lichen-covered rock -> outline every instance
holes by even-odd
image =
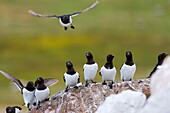
[[[112,94],[117,94],[125,90],[130,90],[135,91],[142,92],[148,97],[150,94],[150,90],[149,86],[150,82],[150,79],[146,79],[142,80],[137,80],[130,82],[119,82],[114,84],[112,89],[109,87],[100,83],[93,83],[86,87],[83,85],[78,88],[79,89],[72,88],[67,92],[62,91],[56,94],[51,97],[50,101],[45,102],[40,105],[43,106],[39,109],[38,110],[35,108],[30,111],[30,113],[94,113],[98,108],[104,101],[106,97],[110,96]]]

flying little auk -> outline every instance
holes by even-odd
[[[45,18],[58,18],[60,23],[64,28],[66,31],[67,29],[67,28],[70,24],[71,26],[71,28],[74,29],[76,28],[72,25],[72,17],[73,17],[86,12],[89,11],[89,10],[94,8],[99,2],[100,1],[96,0],[96,2],[89,7],[84,10],[72,13],[73,14],[66,14],[58,16],[56,15],[44,15],[33,12],[35,11],[30,10],[28,11],[29,13],[30,14],[34,16]]]
[[[65,83],[66,83],[66,87],[65,92],[67,92],[70,87],[74,87],[77,88],[76,85],[81,82],[80,81],[79,73],[75,71],[75,70],[72,63],[69,61],[67,61],[66,64],[67,70],[64,74],[63,78]]]
[[[89,83],[89,81],[95,82],[93,81],[96,75],[98,68],[98,64],[94,61],[92,53],[88,52],[85,54],[87,59],[86,65],[85,63],[83,67],[84,74],[84,78],[86,82],[85,86],[87,87]]]
[[[24,102],[23,106],[24,104],[30,111],[30,106],[37,104],[36,103],[34,94],[35,90],[35,87],[33,82],[31,81],[28,82],[26,86],[24,86],[20,80],[9,74],[1,70],[0,69],[0,73],[4,75],[4,76],[10,80],[17,86],[21,93],[22,95],[23,93],[23,98]]]
[[[102,77],[102,79],[103,83],[101,84],[106,85],[107,84],[106,81],[111,81],[111,84],[109,85],[112,90],[112,86],[114,82],[116,74],[116,69],[113,64],[113,60],[114,56],[113,54],[109,54],[108,56],[107,54],[106,60],[107,60],[105,64],[105,65],[102,66],[99,73]]]
[[[120,70],[121,80],[124,81],[131,81],[132,80],[134,75],[136,71],[136,66],[134,62],[133,61],[132,55],[131,51],[127,51],[126,54],[126,61],[123,65]]]
[[[37,82],[36,80],[35,84],[31,81],[28,82],[26,86],[24,86],[20,80],[9,74],[1,70],[0,69],[0,73],[4,75],[7,79],[11,80],[18,88],[23,95],[24,104],[22,105],[24,105],[29,109],[27,110],[31,110],[30,106],[31,108],[34,104],[34,106],[36,105],[36,101],[37,101],[35,96],[35,92],[37,85],[38,87]],[[45,81],[45,85],[47,86],[51,86],[58,82],[58,80],[53,78],[45,78],[44,81]],[[36,83],[36,87],[35,85]]]
[[[14,107],[9,106],[7,107],[6,108],[6,113],[21,113],[19,112],[23,109],[21,107],[17,106],[12,106]]]
[[[162,64],[164,60],[168,54],[166,53],[162,53],[158,55],[158,61],[156,65],[153,70],[152,70],[150,74],[147,78],[151,78],[151,77],[153,74],[154,72],[155,74],[156,70],[160,69]]]

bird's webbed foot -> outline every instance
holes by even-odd
[[[65,92],[68,92],[69,87],[67,86],[65,90]]]
[[[75,28],[72,24],[71,27],[72,29],[76,29]]]
[[[88,80],[86,80],[85,88],[86,87],[87,87],[89,83],[88,84]]]
[[[112,89],[114,82],[112,81],[110,85],[109,84],[110,89]]]
[[[102,85],[107,85],[106,81],[103,81]]]
[[[65,27],[64,26],[64,30],[67,30],[69,28]]]
[[[40,101],[38,101],[38,105],[37,108],[38,110],[41,106],[40,105]]]

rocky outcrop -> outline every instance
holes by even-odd
[[[112,94],[117,94],[123,91],[128,90],[136,91],[144,93],[147,96],[145,97],[149,97],[150,95],[150,88],[149,83],[150,85],[150,79],[145,79],[141,80],[135,80],[131,82],[118,82],[113,85],[113,89],[109,89],[111,88],[109,87],[100,83],[93,83],[86,87],[83,85],[81,85],[78,89],[72,88],[67,92],[62,91],[56,94],[51,97],[50,101],[45,102],[40,105],[43,106],[39,109],[34,108],[29,112],[32,113],[94,113],[98,108],[104,101],[106,98]]]
[[[170,113],[170,109],[169,105],[170,99],[170,76],[170,57],[168,57],[164,62],[160,69],[154,73],[151,79],[150,87],[151,89],[151,95],[146,101],[146,99],[141,92],[128,91],[124,91],[124,92],[117,95],[112,95],[106,98],[105,102],[99,107],[96,113],[105,113],[103,112],[112,113]]]

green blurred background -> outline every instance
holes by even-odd
[[[64,89],[65,85],[62,78],[66,68],[64,63],[70,59],[73,63],[75,68],[80,74],[82,83],[83,81],[83,65],[86,61],[85,52],[89,51],[93,53],[94,57],[100,68],[105,62],[105,58],[107,54],[111,53],[115,55],[114,64],[117,69],[116,81],[120,81],[120,76],[119,71],[120,67],[125,60],[125,53],[127,50],[131,50],[133,54],[134,60],[137,66],[137,70],[134,79],[144,78],[148,75],[155,65],[157,61],[157,55],[162,52],[170,53],[170,0],[100,0],[100,2],[95,9],[73,18],[73,24],[76,28],[75,30],[71,29],[64,31],[64,29],[59,23],[57,19],[45,19],[34,17],[28,14],[28,10],[31,9],[39,13],[46,14],[55,14],[60,15],[70,13],[81,10],[91,5],[96,0],[1,0],[0,3],[0,69],[1,69],[25,81],[34,80],[39,76],[46,77],[53,77],[58,79],[59,83],[51,87],[51,94],[53,94]],[[4,108],[8,105],[19,105],[23,104],[22,96],[12,84],[4,76],[0,75],[0,108]],[[101,82],[101,77],[96,74],[96,81]]]

